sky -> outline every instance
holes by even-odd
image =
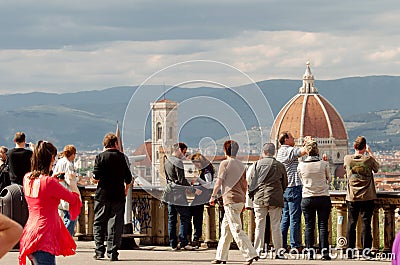
[[[140,85],[155,73],[172,65],[195,60],[205,60],[219,62],[233,67],[256,81],[275,79],[301,79],[308,60],[316,80],[334,79],[353,76],[384,75],[400,75],[400,29],[399,25],[400,7],[398,0],[372,1],[368,0],[338,1],[314,0],[309,1],[289,0],[179,0],[67,0],[0,0],[0,94],[21,93],[37,91],[60,93],[103,89],[116,86]],[[172,76],[163,76],[165,84],[173,84],[185,79],[185,73],[178,69]],[[206,63],[203,69],[197,66],[195,71],[204,72],[205,78],[212,80],[219,72],[209,71]],[[225,76],[235,84],[235,76]]]

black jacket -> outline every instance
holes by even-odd
[[[132,175],[129,168],[128,161],[127,157],[122,153],[116,149],[108,149],[101,153],[96,156],[93,174],[94,174],[94,179],[99,180],[95,196],[95,200],[100,201],[125,201],[125,187],[124,183],[129,184],[132,182]]]

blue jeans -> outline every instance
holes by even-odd
[[[55,260],[55,256],[47,252],[41,251],[37,251],[33,253],[32,254],[33,260],[33,264],[36,265],[56,265]]]
[[[287,248],[287,235],[290,226],[290,244],[292,248],[300,247],[301,245],[300,233],[301,225],[301,216],[302,212],[301,210],[302,190],[302,186],[296,186],[292,187],[289,187],[285,189],[284,196],[284,206],[282,212],[281,228],[283,243],[283,248]]]
[[[329,233],[328,224],[329,217],[331,210],[331,201],[329,196],[316,196],[314,197],[307,197],[302,199],[301,207],[304,215],[305,221],[305,239],[306,249],[314,249],[314,252],[310,252],[315,254],[314,246],[316,215],[318,215],[318,223],[319,245],[321,252],[322,256],[325,257],[329,256],[329,248],[328,237]]]
[[[177,215],[179,214],[180,218],[179,237],[180,243],[180,247],[185,247],[188,243],[188,239],[187,237],[191,218],[190,213],[189,206],[185,206],[173,205],[168,202],[168,232],[170,245],[172,248],[176,248],[178,243],[176,233]]]
[[[71,220],[69,211],[65,210],[62,210],[64,214],[63,221],[67,229],[71,235],[72,236],[74,235],[74,231],[75,225],[77,221],[75,218],[75,220]]]

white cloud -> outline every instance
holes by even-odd
[[[256,80],[279,78],[301,79],[307,59],[311,61],[312,69],[316,79],[330,79],[351,76],[380,75],[400,75],[398,68],[400,61],[398,44],[400,40],[397,19],[399,14],[397,0],[374,1],[330,2],[322,7],[319,1],[307,1],[306,5],[302,2],[290,0],[282,1],[135,1],[124,0],[114,1],[97,0],[77,1],[16,0],[8,3],[0,3],[0,29],[3,34],[0,46],[0,74],[2,78],[0,85],[0,93],[9,93],[33,91],[50,91],[59,92],[98,89],[122,85],[138,85],[150,75],[163,68],[182,61],[203,59],[220,61],[238,68]],[[208,69],[198,69],[211,79],[219,75]],[[165,79],[165,84],[174,81]]]

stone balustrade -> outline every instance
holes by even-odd
[[[141,244],[148,245],[168,245],[168,216],[166,204],[161,204],[157,198],[161,197],[162,188],[158,187],[147,188],[143,187],[133,187],[132,198],[132,206],[133,212],[132,217],[133,231],[139,235]],[[378,198],[375,202],[376,208],[373,215],[372,222],[373,244],[373,251],[379,251],[381,243],[379,221],[379,210],[383,209],[383,252],[390,252],[396,231],[395,226],[395,210],[400,207],[400,192],[382,192],[377,192]],[[330,191],[331,198],[333,209],[336,213],[336,220],[330,220],[330,244],[339,248],[345,248],[347,219],[347,207],[345,201],[346,192],[342,191]],[[79,240],[93,240],[94,200],[95,186],[87,186],[80,188],[85,207],[83,207],[79,217],[76,235]],[[205,235],[204,242],[213,247],[217,245],[218,225],[218,220],[222,220],[223,212],[222,207],[216,206],[206,206],[204,216],[205,229],[204,234]],[[247,215],[247,227],[250,238],[254,240],[254,228],[255,228],[253,211],[249,210],[245,212]],[[360,247],[361,238],[360,233],[357,233],[357,246]],[[332,242],[333,234],[336,230],[336,242]],[[336,223],[336,229],[332,229],[332,223]],[[361,230],[360,221],[357,230]]]

